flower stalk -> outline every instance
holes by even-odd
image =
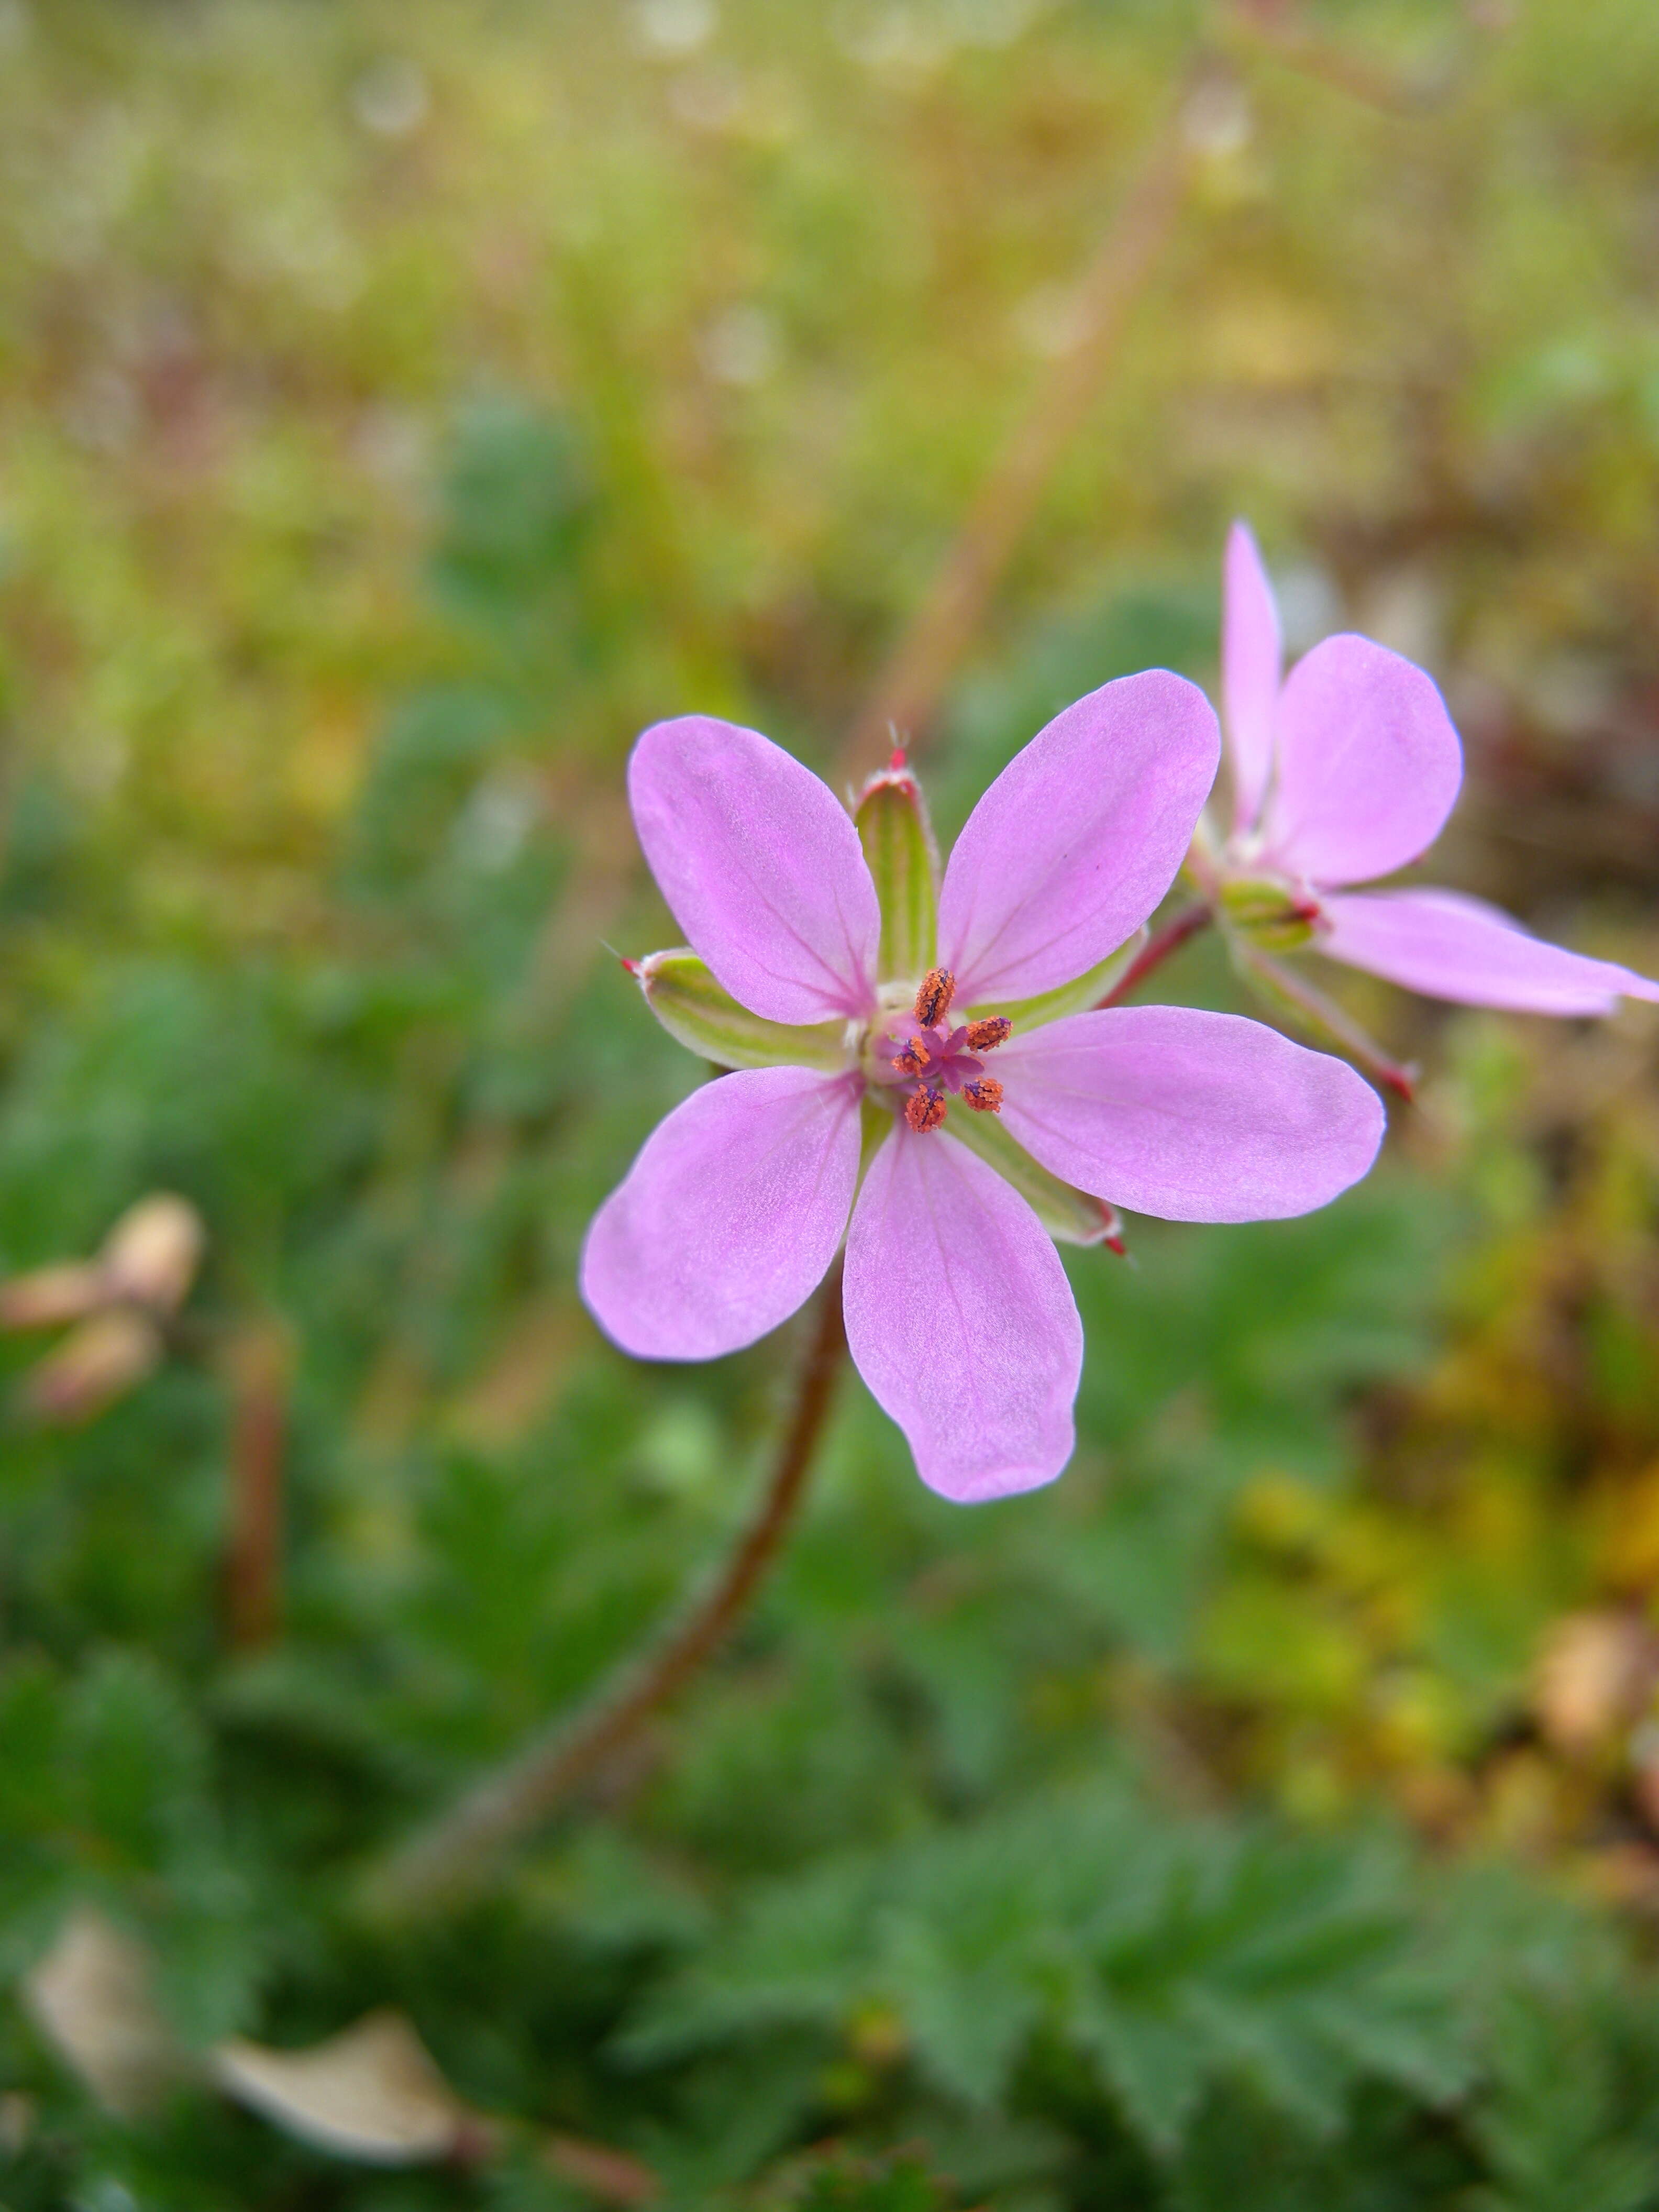
[[[483,1777],[454,1808],[411,1839],[368,1878],[363,1899],[371,1914],[395,1917],[460,1901],[487,1882],[502,1853],[617,1758],[729,1637],[781,1546],[799,1510],[845,1357],[840,1261],[836,1261],[820,1291],[785,1431],[760,1499],[713,1578],[641,1652],[631,1656],[573,1713],[558,1720],[499,1769]]]

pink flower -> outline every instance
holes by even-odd
[[[1562,1016],[1609,1013],[1621,995],[1659,999],[1659,986],[1621,966],[1579,955],[1538,939],[1497,908],[1452,890],[1413,888],[1353,894],[1346,887],[1389,875],[1416,860],[1437,838],[1457,797],[1463,775],[1460,741],[1433,680],[1405,659],[1358,635],[1333,635],[1313,647],[1281,681],[1282,640],[1275,600],[1251,532],[1242,521],[1233,525],[1225,556],[1222,651],[1223,710],[1234,791],[1234,826],[1217,863],[1224,909],[1290,942],[1297,930],[1319,952],[1428,995],[1472,1005]]]
[[[1383,1124],[1376,1097],[1349,1067],[1237,1016],[1170,1007],[1073,1012],[1102,995],[1101,966],[1158,905],[1176,873],[1218,765],[1218,730],[1202,694],[1170,673],[1152,672],[1109,684],[1059,714],[1012,763],[973,810],[938,888],[920,793],[901,759],[866,788],[856,823],[821,781],[758,733],[700,715],[656,725],[637,741],[628,771],[634,821],[658,884],[694,949],[629,964],[665,1026],[735,1071],[698,1089],[659,1126],[592,1224],[581,1260],[582,1295],[602,1328],[627,1352],[655,1359],[707,1359],[752,1344],[807,1299],[846,1237],[844,1309],[851,1355],[875,1398],[906,1433],[924,1481],[953,1500],[980,1501],[1046,1483],[1070,1458],[1083,1334],[1053,1237],[1106,1241],[1115,1204],[1178,1220],[1229,1221],[1296,1215],[1331,1200],[1371,1165]]]

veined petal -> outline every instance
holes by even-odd
[[[1219,734],[1213,711],[1197,687],[1165,671],[1154,671],[1113,681],[1066,709],[1024,747],[978,801],[950,856],[940,895],[938,936],[939,963],[955,972],[963,1004],[994,1003],[1047,993],[1103,961],[1146,920],[1168,890],[1184,858],[1218,763]]]
[[[1081,1370],[1083,1330],[1055,1248],[1025,1201],[993,1170],[942,1132],[918,1136],[901,1127],[883,1146],[866,1173],[848,1234],[844,1296],[848,1346],[874,1399],[905,1432],[924,1483],[957,1503],[975,1503],[1021,1492],[1053,1480],[1069,1461],[1074,1444],[1073,1405]]]
[[[794,1067],[735,1072],[704,1085],[671,1114],[646,1142],[627,1177],[600,1208],[588,1231],[580,1270],[582,1297],[602,1328],[623,1350],[641,1358],[684,1360],[714,1358],[752,1343],[793,1313],[824,1276],[840,1242],[855,1188],[860,1148],[859,1100],[854,1082]]]
[[[1231,1222],[1298,1215],[1327,1203],[1369,1170],[1383,1133],[1383,1110],[1374,1091],[1343,1061],[1310,1050],[1245,1018],[1192,1009],[1152,1006],[1082,1013],[1009,1042],[997,1054],[1006,1127],[1042,1164],[1063,1180],[1127,1209],[1172,1219]]]
[[[1460,743],[1437,688],[1422,669],[1366,638],[1346,634],[1324,640],[1292,668],[1279,697],[1274,775],[1262,823],[1264,858],[1318,886],[1341,886],[1388,875],[1415,860],[1435,841],[1456,799],[1463,773]]]
[[[1233,523],[1224,559],[1221,648],[1222,719],[1231,769],[1235,831],[1249,829],[1260,813],[1273,765],[1275,710],[1282,676],[1282,633],[1275,598],[1252,532],[1243,520]]]
[[[640,841],[663,895],[690,942],[723,987],[745,1007],[768,1019],[793,1024],[863,1014],[869,1009],[880,926],[877,899],[853,821],[829,788],[807,769],[758,732],[708,717],[692,715],[655,725],[638,738],[629,764],[629,797]]]
[[[1534,937],[1501,910],[1466,896],[1438,889],[1410,890],[1331,896],[1322,902],[1322,925],[1314,948],[1328,957],[1362,969],[1424,994],[1459,1003],[1558,1016],[1603,1014],[1613,1011],[1620,995],[1659,1000],[1659,985],[1621,966],[1584,957]]]
[[[1053,1240],[1090,1248],[1104,1243],[1116,1232],[1115,1212],[1107,1203],[1054,1177],[1004,1128],[1000,1115],[969,1111],[951,1116],[951,1130],[957,1139],[985,1161],[1024,1198]]]

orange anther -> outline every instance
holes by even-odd
[[[954,995],[956,981],[951,970],[935,967],[923,978],[915,1001],[915,1019],[925,1029],[937,1024],[947,1012]]]
[[[905,1119],[909,1127],[917,1133],[925,1133],[939,1127],[946,1118],[946,1102],[940,1092],[921,1088],[908,1099],[905,1109]]]
[[[963,1085],[962,1095],[970,1109],[977,1112],[1000,1113],[1004,1096],[1004,1086],[996,1079],[987,1077],[970,1081]]]
[[[994,1049],[1006,1041],[1012,1033],[1012,1022],[1006,1017],[991,1017],[973,1022],[967,1025],[965,1042],[968,1051],[977,1053]]]

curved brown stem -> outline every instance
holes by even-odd
[[[393,1915],[453,1899],[478,1886],[504,1848],[527,1832],[623,1748],[726,1639],[747,1606],[794,1517],[832,1401],[845,1347],[842,1300],[842,1262],[838,1260],[821,1288],[790,1419],[757,1509],[710,1583],[697,1592],[654,1643],[626,1661],[587,1700],[480,1781],[455,1805],[371,1875],[363,1895],[371,1911]]]
[[[1142,981],[1191,938],[1204,929],[1212,920],[1212,908],[1205,902],[1197,902],[1177,913],[1169,922],[1153,934],[1113,987],[1097,1004],[1097,1011],[1109,1009],[1121,1004]]]

